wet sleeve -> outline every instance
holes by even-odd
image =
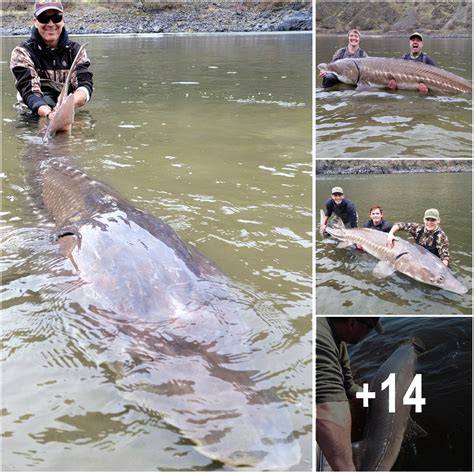
[[[443,260],[448,260],[448,262],[450,258],[449,247],[449,243],[447,235],[443,232],[440,232],[437,236],[437,240],[436,245],[440,259]]]
[[[344,373],[339,359],[337,347],[333,341],[328,340],[325,334],[317,334],[316,357],[316,403],[343,401],[348,401],[344,380]]]
[[[27,106],[36,114],[40,106],[47,105],[42,95],[40,78],[37,72],[33,61],[26,49],[22,47],[17,47],[12,51],[10,63],[10,68],[15,78],[15,86]]]
[[[358,219],[357,212],[354,204],[352,202],[348,205],[347,212],[348,210],[349,220],[350,224],[352,228],[357,227]]]
[[[390,231],[394,224],[390,223],[392,222],[384,221],[384,223],[382,229],[381,229],[382,231],[387,233],[390,232]]]
[[[93,88],[93,75],[91,71],[89,71],[90,64],[90,60],[88,59],[87,54],[84,49],[81,53],[75,73],[75,77],[73,80],[75,90],[80,87],[83,87],[87,89],[89,93],[89,97],[92,96]]]
[[[334,209],[333,208],[333,203],[332,199],[330,199],[326,201],[325,206],[326,210],[325,213],[326,217],[330,217],[332,214]]]
[[[354,381],[350,365],[350,361],[348,352],[346,344],[343,343],[341,348],[340,361],[343,374],[344,385],[345,393],[348,398],[353,398],[356,392],[361,390],[361,387],[357,384]]]
[[[413,223],[397,223],[401,230],[405,231],[409,233],[415,238],[421,226],[419,224]]]

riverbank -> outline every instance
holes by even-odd
[[[425,173],[449,173],[472,172],[472,162],[469,160],[370,160],[318,160],[316,162],[316,175],[379,174]]]
[[[300,1],[298,2],[267,2],[263,3],[235,2],[201,2],[166,4],[158,4],[154,6],[147,6],[140,2],[129,4],[110,4],[106,3],[80,4],[68,6],[65,14],[66,26],[69,33],[74,34],[138,34],[142,33],[241,32],[312,31],[312,10],[310,1]],[[2,8],[0,34],[4,36],[29,34],[31,26],[32,9]]]

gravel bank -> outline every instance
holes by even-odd
[[[226,32],[262,32],[285,31],[310,31],[312,27],[312,11],[310,2],[293,2],[280,6],[267,6],[260,4],[250,7],[237,2],[201,2],[176,6],[172,8],[140,7],[140,1],[133,5],[114,5],[96,4],[89,6],[81,5],[69,7],[66,11],[66,27],[69,33],[76,34],[136,34],[143,33]],[[28,35],[30,30],[32,13],[31,9],[25,10],[2,9],[1,35]]]

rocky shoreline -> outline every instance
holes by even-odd
[[[322,160],[316,159],[316,175],[342,175],[365,174],[391,174],[414,173],[447,173],[472,172],[472,160],[371,160],[361,160],[357,161],[353,160]]]
[[[310,1],[298,2],[274,2],[249,4],[244,2],[201,2],[183,3],[165,6],[146,7],[140,1],[129,4],[111,4],[101,3],[72,5],[65,11],[66,27],[70,34],[138,34],[142,33],[245,32],[308,31],[312,30],[312,10]],[[4,36],[19,35],[28,35],[30,31],[32,14],[31,8],[21,10],[12,8],[2,8],[0,35]]]

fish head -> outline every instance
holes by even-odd
[[[327,67],[327,71],[332,73],[336,75],[340,82],[348,84],[357,84],[360,75],[359,71],[359,67],[354,59],[343,59],[330,63]]]
[[[468,290],[454,275],[450,269],[438,258],[426,250],[420,247],[418,250],[423,251],[423,258],[418,259],[414,258],[407,254],[402,256],[397,263],[396,269],[418,281],[449,291],[459,294],[465,294]]]

